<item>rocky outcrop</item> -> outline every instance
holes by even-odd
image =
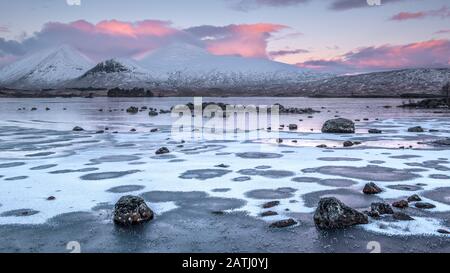
[[[371,182],[371,183],[366,184],[363,190],[363,193],[369,195],[378,194],[382,192],[382,189],[378,187],[375,183]]]
[[[432,109],[447,108],[448,106],[446,100],[447,99],[424,99],[426,100],[421,100],[417,102],[412,102],[412,101],[399,106],[397,107],[406,108],[425,109]]]
[[[119,225],[128,226],[140,224],[152,220],[154,217],[154,212],[150,209],[142,198],[135,196],[123,196],[116,204],[114,210],[114,215],[113,219],[115,223]]]
[[[355,125],[353,121],[347,119],[341,118],[336,118],[338,119],[334,119],[326,121],[322,128],[322,132],[325,133],[355,133]]]
[[[347,206],[336,198],[332,197],[330,198],[325,198],[321,199],[314,215],[314,221],[316,225],[319,229],[339,229],[361,224],[368,224],[368,217],[364,214],[353,209]]]
[[[137,107],[132,106],[130,107],[126,110],[126,112],[131,114],[135,114],[139,112],[139,108]]]
[[[381,215],[390,214],[394,214],[394,212],[392,208],[389,204],[378,202],[380,203],[372,203],[371,206],[371,210],[374,211],[378,212]]]
[[[295,225],[298,223],[293,219],[286,219],[288,220],[283,220],[275,222],[270,225],[271,228],[284,228]]]

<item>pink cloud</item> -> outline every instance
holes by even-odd
[[[409,20],[416,19],[423,19],[427,17],[432,17],[449,18],[450,16],[450,8],[446,6],[444,6],[441,8],[436,10],[432,10],[415,12],[401,12],[391,17],[390,20],[399,21]]]
[[[267,58],[267,47],[268,39],[275,33],[287,28],[287,26],[267,23],[260,23],[258,24],[229,25],[222,27],[208,26],[208,25],[191,28],[186,30],[196,36],[204,42],[209,52],[218,55],[238,55],[244,57],[248,57]]]
[[[423,67],[446,67],[450,66],[450,40],[443,39],[439,40],[432,40],[402,45],[385,45],[377,47],[371,47],[361,48],[331,60],[312,60],[297,64],[300,67],[308,68],[325,71],[340,72],[373,71],[397,69]]]
[[[202,47],[217,55],[237,55],[245,57],[260,57],[267,58],[267,43],[272,34],[288,27],[286,26],[267,23],[233,25],[223,26],[202,26],[185,29],[176,29],[169,21],[147,20],[135,22],[128,22],[116,20],[106,20],[94,24],[84,20],[80,20],[70,23],[50,22],[44,25],[42,29],[21,42],[0,40],[0,51],[9,52],[15,51],[18,56],[31,52],[62,44],[70,45],[96,61],[114,57],[130,57],[139,58],[149,52],[172,43],[187,43]]]

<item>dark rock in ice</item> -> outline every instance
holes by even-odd
[[[450,230],[441,229],[437,230],[438,233],[443,234],[450,234],[450,231],[448,231]]]
[[[403,221],[411,221],[415,219],[410,216],[404,213],[400,212],[396,212],[393,214],[393,218],[396,220]]]
[[[72,131],[79,132],[83,131],[85,130],[81,127],[77,126],[73,128]]]
[[[409,197],[408,197],[407,201],[408,199],[408,202],[419,202],[423,200],[416,194],[415,194],[413,195]]]
[[[334,119],[326,121],[322,128],[322,132],[325,133],[355,133],[355,125],[353,121],[347,119],[339,118],[338,119]]]
[[[220,165],[216,165],[215,167],[220,168],[228,168],[231,166],[224,164],[218,164]]]
[[[278,213],[274,211],[267,211],[260,214],[261,217],[267,217],[274,216],[278,215]]]
[[[380,215],[390,214],[394,214],[394,212],[391,206],[388,204],[380,202],[376,202],[378,203],[372,203],[371,206],[371,210],[374,211],[378,211]]]
[[[127,108],[126,112],[131,114],[135,114],[139,112],[139,108],[134,106],[130,106],[132,107]]]
[[[424,202],[418,202],[414,204],[416,208],[423,209],[431,209],[436,208],[436,206],[430,203]]]
[[[409,207],[409,205],[408,201],[404,200],[399,200],[401,201],[397,201],[392,204],[393,207],[403,209]]]
[[[414,132],[421,133],[426,131],[420,126],[415,126],[417,127],[412,127],[408,129],[408,132]]]
[[[314,215],[314,221],[316,225],[319,229],[339,229],[361,224],[368,224],[368,217],[364,214],[353,209],[347,206],[337,199],[338,198],[331,197],[321,199]]]
[[[154,218],[154,212],[150,209],[142,198],[135,196],[123,196],[116,204],[114,210],[114,215],[113,219],[116,224],[121,225],[127,226],[139,224],[150,221]]]
[[[295,124],[290,124],[289,126],[289,130],[297,130],[298,128],[299,127]]]
[[[344,147],[351,147],[355,145],[352,141],[345,141],[343,144]]]
[[[368,195],[374,194],[378,194],[382,192],[382,189],[378,187],[375,183],[371,182],[371,183],[366,184],[363,190],[364,195],[365,194],[370,194]]]
[[[280,201],[270,201],[272,202],[268,202],[262,205],[263,208],[266,209],[275,207],[280,205]]]
[[[380,134],[383,132],[381,130],[377,129],[369,129],[368,132],[370,134]]]
[[[275,222],[270,225],[271,228],[284,228],[296,225],[297,223],[294,219],[290,218],[292,219],[283,220]]]
[[[47,199],[47,201],[52,201],[56,200],[56,197],[52,196],[49,196]]]
[[[153,110],[154,111],[149,111],[149,116],[154,117],[154,116],[158,116],[160,114],[158,112]]]
[[[170,153],[170,151],[167,147],[163,147],[159,149],[155,152],[156,155],[160,155]]]

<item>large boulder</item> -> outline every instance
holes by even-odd
[[[347,206],[337,199],[338,198],[331,197],[329,198],[323,198],[321,199],[314,215],[314,221],[316,225],[319,229],[339,229],[361,224],[368,224],[368,216],[358,211]]]
[[[352,121],[347,119],[341,118],[336,118],[338,119],[334,119],[326,121],[322,128],[322,132],[325,133],[355,133],[355,123]]]
[[[152,220],[154,217],[154,212],[150,209],[142,198],[135,196],[124,196],[116,203],[114,211],[114,222],[119,225],[128,226],[140,224]]]

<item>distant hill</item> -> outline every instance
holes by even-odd
[[[450,81],[450,68],[432,69],[426,69],[421,68],[417,69],[409,69],[380,72],[346,76],[340,76],[322,80],[303,83],[299,84],[295,94],[304,94],[310,96],[331,96],[335,97],[346,96],[376,97],[377,96],[389,97],[412,96],[423,95],[428,96],[439,95],[440,91],[446,82]]]

